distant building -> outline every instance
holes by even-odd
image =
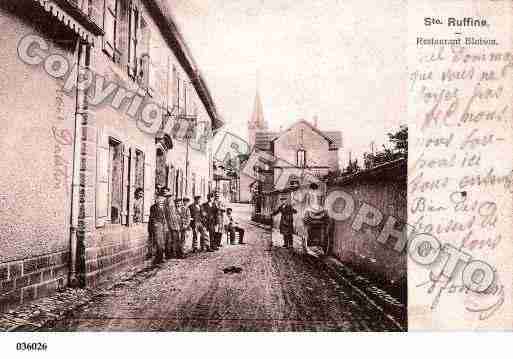
[[[342,135],[340,131],[322,131],[317,126],[317,118],[314,119],[313,124],[303,120],[299,120],[285,130],[279,131],[269,131],[267,123],[264,118],[262,105],[258,91],[255,97],[254,110],[251,119],[248,123],[248,137],[251,148],[269,153],[279,160],[278,165],[291,168],[303,169],[311,174],[321,177],[326,175],[331,171],[338,171],[339,161],[338,151],[342,146]],[[250,202],[259,190],[257,186],[263,186],[267,189],[273,188],[274,178],[281,169],[275,169],[263,174],[259,181],[252,177],[241,173],[237,181],[231,185],[238,193],[233,197],[240,202]]]
[[[258,88],[255,97],[254,106],[252,116],[248,123],[248,141],[251,147],[255,144],[256,138],[256,133],[268,130],[268,125],[264,118],[263,109]]]

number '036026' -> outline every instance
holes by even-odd
[[[46,351],[47,349],[47,345],[46,343],[36,342],[31,343],[25,342],[20,342],[16,344],[16,350],[19,351]]]

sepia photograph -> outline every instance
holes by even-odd
[[[383,94],[385,81],[400,81],[403,71],[393,47],[379,46],[379,26],[367,30],[374,40],[355,45],[343,19],[353,23],[369,19],[364,7],[355,1],[348,4],[245,1],[84,0],[25,0],[1,2],[2,44],[1,68],[2,168],[0,283],[0,328],[5,331],[404,331],[407,327],[407,288],[405,255],[373,237],[390,235],[406,221],[406,190],[408,131],[399,107],[384,107],[401,92]],[[389,228],[378,224],[390,217],[397,221]],[[400,2],[386,6],[392,15]],[[392,66],[385,74],[376,72],[384,65]],[[336,20],[339,24],[326,28],[324,24]],[[367,104],[368,96],[380,97]],[[331,4],[334,13],[324,11]]]
[[[464,1],[474,7],[445,5],[452,17],[429,13],[436,5],[400,0],[379,3],[375,1],[209,0],[6,0],[0,2],[0,172],[0,332],[402,332],[414,330],[488,329],[509,328],[510,274],[506,260],[493,252],[500,245],[505,254],[511,215],[511,165],[489,169],[484,165],[501,154],[511,158],[510,93],[511,52],[502,52],[512,32],[498,32],[499,20],[511,21],[511,6],[502,1]],[[19,343],[18,351],[44,351],[43,344]],[[481,36],[491,41],[466,41]]]

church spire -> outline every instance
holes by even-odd
[[[260,97],[259,90],[257,89],[255,97],[253,113],[251,118],[250,125],[251,125],[256,129],[262,130],[266,130],[267,128],[267,124],[265,121],[263,113],[263,109]]]
[[[255,96],[253,112],[251,118],[248,122],[248,127],[249,143],[252,147],[255,144],[256,132],[263,131],[267,130],[268,128],[267,122],[265,121],[263,111],[263,107],[261,101],[259,90],[259,76],[257,71],[256,82],[257,82],[256,87],[256,92]]]

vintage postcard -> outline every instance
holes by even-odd
[[[317,0],[4,0],[0,2],[0,318],[0,332],[371,332],[513,330],[512,290],[513,136],[513,2],[485,0]],[[47,343],[18,341],[16,351],[46,351]]]

